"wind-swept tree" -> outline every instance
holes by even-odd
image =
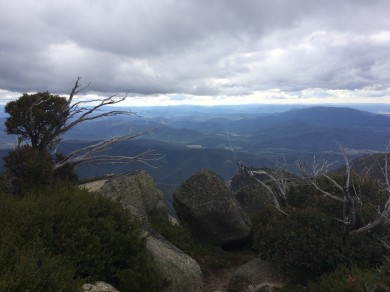
[[[132,110],[109,110],[107,106],[118,104],[126,99],[127,95],[118,98],[116,94],[104,98],[90,99],[82,99],[76,100],[78,94],[89,86],[82,87],[80,84],[80,77],[78,77],[70,93],[69,97],[63,97],[45,92],[39,92],[35,94],[24,94],[19,99],[10,102],[5,106],[5,110],[9,115],[5,123],[7,133],[17,135],[17,149],[21,144],[25,144],[35,150],[41,151],[56,152],[56,148],[63,137],[63,135],[82,122],[94,120],[104,117],[120,115],[136,115]],[[134,156],[122,156],[100,155],[99,153],[104,152],[112,144],[129,140],[134,139],[149,132],[144,132],[140,133],[134,133],[112,138],[70,153],[55,163],[54,168],[56,169],[62,167],[66,164],[70,165],[75,168],[91,164],[111,164],[135,162],[139,162],[147,164],[151,161],[158,160],[161,156],[149,149],[144,152]]]
[[[47,92],[39,92],[35,94],[24,94],[19,99],[9,102],[5,107],[5,112],[10,115],[5,122],[6,130],[7,134],[15,134],[18,138],[18,145],[24,141],[28,141],[31,145],[32,148],[41,150],[49,148],[55,142],[55,138],[53,137],[59,128],[61,128],[69,117],[69,111],[67,108],[67,102],[66,98],[56,95],[52,95]]]

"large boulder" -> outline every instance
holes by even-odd
[[[180,220],[188,226],[194,235],[203,242],[218,245],[225,247],[232,247],[245,241],[250,235],[252,223],[247,215],[242,209],[237,201],[224,183],[223,179],[213,172],[208,170],[202,170],[192,176],[188,179],[175,191],[173,204]]]
[[[200,268],[197,262],[189,256],[177,248],[159,234],[150,230],[148,230],[146,234],[146,243],[147,249],[153,258],[153,267],[157,274],[167,281],[168,285],[169,286],[162,291],[171,292],[183,292],[181,291],[194,292],[203,291],[203,276]]]
[[[285,281],[281,275],[280,271],[269,263],[257,258],[249,262],[238,268],[231,278],[228,285],[228,292],[249,292],[272,291],[277,291],[284,286]]]
[[[117,200],[136,217],[141,218],[146,218],[151,215],[168,218],[168,207],[164,200],[162,192],[157,188],[151,176],[145,171],[141,170],[126,174],[115,175],[107,176],[98,180],[86,183],[80,186],[92,191],[94,191],[110,197]]]
[[[252,216],[256,215],[264,204],[271,201],[268,194],[266,190],[260,185],[256,185],[252,184],[253,185],[248,185],[239,189],[234,195],[237,200],[242,208],[248,215]]]
[[[119,291],[109,284],[108,284],[104,282],[97,282],[93,284],[84,284],[82,288],[83,290],[83,292],[119,292]]]

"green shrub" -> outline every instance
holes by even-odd
[[[295,210],[291,209],[288,216],[276,214],[268,223],[261,223],[264,216],[255,220],[254,238],[253,243],[255,249],[258,250],[262,257],[279,263],[288,276],[294,279],[304,280],[308,277],[314,277],[332,269],[341,255],[338,248],[340,245],[340,235],[333,232],[334,222],[328,216],[313,209]],[[268,225],[262,228],[261,224]]]
[[[10,152],[4,159],[7,172],[11,178],[15,193],[19,193],[24,190],[32,187],[45,185],[52,182],[54,174],[54,164],[50,155],[46,150],[37,150],[27,146],[23,146]]]
[[[147,253],[144,240],[140,239],[140,224],[132,220],[120,204],[102,196],[95,196],[71,186],[59,184],[23,192],[23,197],[16,197],[4,196],[0,197],[0,225],[1,235],[0,244],[1,274],[15,273],[15,279],[19,279],[26,268],[29,273],[34,265],[45,265],[53,270],[54,275],[62,275],[63,281],[75,279],[79,279],[85,282],[94,281],[105,281],[113,285],[121,291],[155,291],[159,289],[161,282],[152,270],[150,257]],[[16,265],[12,257],[14,253],[23,255],[30,246],[37,246],[25,256],[26,260]],[[36,279],[44,280],[44,272],[36,275]],[[38,292],[31,286],[30,290]],[[3,285],[11,285],[11,282]]]
[[[58,255],[52,255],[42,242],[38,240],[29,242],[23,246],[18,247],[14,246],[11,248],[10,244],[15,243],[11,240],[7,245],[3,244],[5,240],[9,240],[9,237],[2,237],[0,248],[2,254],[0,262],[0,291],[65,291],[80,291],[83,283],[80,279],[75,278],[76,272],[69,260],[62,256]],[[7,258],[2,257],[6,254]]]
[[[314,282],[309,283],[308,288],[309,291],[322,292],[335,292],[340,291],[344,292],[352,291],[350,292],[361,291],[389,291],[389,287],[381,280],[381,276],[378,270],[372,269],[362,269],[355,266],[350,267],[344,266],[339,266],[334,272],[323,275]]]
[[[205,249],[199,242],[195,241],[191,233],[187,228],[183,226],[173,225],[167,219],[163,219],[159,217],[149,217],[149,222],[153,228],[154,228],[166,239],[171,243],[193,258],[197,258],[205,253]]]
[[[268,206],[263,208],[259,214],[253,221],[253,246],[259,253],[261,257],[278,263],[286,275],[298,283],[303,283],[324,273],[333,271],[336,266],[342,263],[349,264],[356,264],[362,267],[374,267],[380,264],[386,251],[380,241],[373,237],[366,234],[349,235],[344,241],[342,235],[342,227],[335,219],[317,208],[309,207],[298,209],[291,208],[285,210],[289,215],[287,216],[277,211],[272,207]]]
[[[6,182],[5,179],[9,180],[14,192],[15,193],[20,194],[26,189],[43,186],[59,182],[75,182],[78,178],[72,165],[66,164],[58,169],[54,169],[54,161],[60,161],[64,159],[63,154],[56,154],[54,159],[45,149],[39,150],[27,146],[23,146],[12,151],[4,158],[6,170],[6,174],[0,180],[0,186]]]
[[[164,238],[184,252],[199,262],[204,275],[207,275],[210,271],[214,271],[217,269],[240,265],[249,261],[254,256],[253,251],[244,250],[240,250],[235,253],[231,251],[229,252],[222,249],[218,246],[208,245],[204,245],[194,239],[189,229],[184,226],[173,225],[167,220],[157,217],[149,217],[149,222],[153,228],[157,230]]]
[[[0,173],[0,194],[2,193],[6,193],[11,194],[13,191],[13,187],[11,178],[5,173]]]
[[[74,168],[75,167],[70,164],[66,164],[61,167],[54,170],[54,176],[56,180],[56,181],[69,182],[77,182],[78,180],[78,176]],[[65,157],[64,155],[60,153],[56,153],[55,158],[55,162],[59,162],[64,161]]]

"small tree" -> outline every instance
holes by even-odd
[[[27,94],[24,94],[17,100],[9,102],[5,107],[5,112],[10,115],[5,122],[6,130],[7,134],[14,134],[18,136],[18,145],[24,141],[30,141],[32,148],[41,150],[50,147],[56,141],[52,138],[56,128],[58,128],[62,126],[68,118],[69,114],[69,110],[65,110],[67,102],[66,98],[61,97],[57,95],[52,95],[47,92],[40,92],[31,95]]]
[[[5,122],[7,134],[17,134],[17,148],[23,143],[36,150],[43,150],[56,152],[56,147],[62,139],[63,135],[79,124],[86,121],[95,120],[102,117],[106,117],[118,115],[136,115],[132,110],[107,110],[103,107],[123,102],[128,96],[118,98],[115,94],[105,98],[91,99],[83,99],[79,101],[75,101],[76,95],[90,85],[81,88],[79,76],[74,85],[68,98],[50,94],[47,92],[39,92],[35,94],[24,94],[19,99],[9,102],[4,109],[10,115]],[[149,149],[139,155],[133,156],[120,156],[100,155],[98,154],[108,149],[110,145],[136,138],[149,132],[141,132],[143,133],[130,134],[112,138],[98,143],[72,152],[55,162],[54,169],[62,168],[67,164],[74,168],[91,164],[108,164],[127,163],[136,161],[147,164],[162,157]]]

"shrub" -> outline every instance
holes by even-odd
[[[376,239],[365,234],[350,235],[344,242],[342,235],[342,229],[335,219],[317,208],[311,207],[300,209],[291,208],[286,210],[288,217],[277,211],[272,207],[268,206],[263,208],[259,215],[254,219],[253,238],[253,246],[259,253],[261,257],[278,263],[287,276],[299,283],[304,283],[326,272],[330,272],[341,263],[350,264],[354,263],[362,267],[374,267],[380,264],[386,251],[382,244]]]
[[[199,262],[204,275],[207,275],[210,271],[214,271],[217,269],[240,265],[244,264],[253,258],[253,251],[249,252],[248,250],[240,251],[236,253],[224,251],[218,246],[208,245],[204,245],[194,239],[189,229],[184,226],[179,226],[173,225],[167,220],[157,217],[152,217],[148,219],[152,227],[156,229],[162,236],[185,253]]]
[[[350,292],[359,291],[388,291],[389,287],[381,279],[380,273],[374,269],[362,269],[355,266],[349,267],[342,265],[333,272],[321,276],[317,281],[309,283],[308,287],[310,291],[322,292],[345,291],[345,292],[352,291]]]
[[[203,246],[199,242],[195,241],[190,231],[186,227],[182,226],[172,225],[166,218],[165,220],[159,217],[149,217],[149,222],[152,226],[154,228],[166,239],[171,243],[193,258],[199,257],[205,250]]]
[[[3,244],[10,238],[3,235],[0,246],[1,253],[0,278],[0,291],[54,291],[80,291],[83,283],[80,279],[75,278],[76,272],[69,260],[62,256],[58,256],[53,255],[45,248],[43,243],[38,240],[29,242],[23,246],[17,247],[10,247],[15,242],[11,241],[7,244]],[[2,257],[6,254],[7,258]]]
[[[13,187],[14,192],[20,194],[25,189],[42,186],[62,181],[74,182],[77,181],[77,176],[72,165],[67,164],[57,169],[54,169],[54,161],[52,156],[45,150],[40,150],[32,148],[28,146],[24,146],[12,151],[4,158],[7,171],[7,177],[3,174],[4,178],[8,177]],[[55,159],[57,161],[61,161],[65,157],[61,154],[56,154]]]
[[[24,192],[22,197],[16,197],[4,196],[0,197],[0,225],[1,235],[0,244],[1,274],[15,273],[15,279],[21,278],[25,270],[40,281],[44,281],[44,273],[32,274],[33,267],[42,265],[53,270],[54,275],[63,275],[54,277],[53,283],[60,278],[64,280],[57,285],[76,278],[85,281],[105,281],[113,285],[121,291],[155,291],[159,289],[161,281],[153,271],[151,265],[152,260],[147,253],[144,240],[140,239],[139,224],[132,220],[120,204],[102,196],[94,196],[83,190],[78,189],[69,185],[57,184],[47,187],[34,189]],[[27,259],[19,262],[11,259],[13,254],[20,254],[20,259]],[[32,286],[27,288],[34,291],[46,291],[46,289],[35,290]],[[30,253],[25,253],[30,247],[35,247]],[[5,285],[12,285],[8,281]]]
[[[56,169],[55,168],[54,175],[56,180],[59,181],[63,181],[74,182],[78,181],[78,176],[74,168],[75,167],[70,164],[66,164],[61,167]],[[55,159],[56,162],[60,162],[65,159],[65,155],[56,152]]]
[[[11,178],[5,173],[0,173],[0,192],[11,194],[13,191],[13,187]]]
[[[4,158],[7,172],[11,178],[15,193],[21,193],[23,189],[26,189],[32,187],[45,185],[52,182],[54,173],[54,164],[50,155],[46,150],[37,150],[27,146],[23,146],[11,152]]]

